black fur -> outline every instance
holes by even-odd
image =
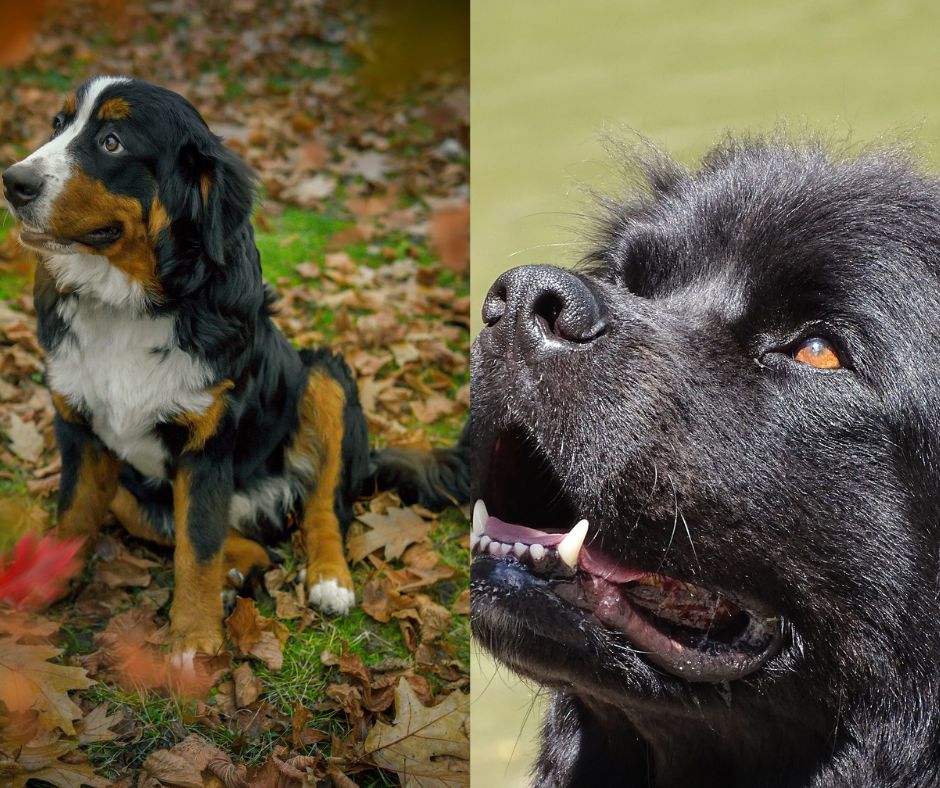
[[[655,667],[616,633],[557,597],[549,582],[512,560],[477,557],[472,568],[474,634],[498,659],[552,692],[532,784],[540,786],[934,786],[940,783],[940,465],[940,185],[901,154],[874,150],[854,157],[827,152],[822,145],[750,140],[724,142],[691,172],[656,154],[644,158],[645,188],[607,206],[592,250],[578,272],[605,312],[606,332],[594,341],[534,359],[499,326],[515,316],[492,319],[473,347],[474,494],[507,522],[567,528],[581,515],[591,522],[591,544],[623,562],[762,603],[785,621],[784,647],[751,675],[723,684],[689,683]],[[836,347],[844,368],[820,371],[794,359],[801,340],[821,335]],[[508,442],[525,462],[495,464]]]
[[[230,500],[235,493],[249,496],[266,482],[287,478],[296,491],[291,500],[240,525],[246,533],[268,544],[281,540],[290,514],[299,515],[311,481],[289,478],[285,455],[298,430],[298,409],[312,371],[321,370],[341,384],[345,397],[342,482],[336,494],[336,512],[344,528],[352,518],[352,501],[370,486],[374,466],[355,382],[342,358],[326,350],[298,352],[271,321],[273,296],[264,283],[250,218],[257,183],[249,168],[227,149],[186,99],[168,90],[136,79],[110,84],[98,95],[90,121],[68,146],[76,169],[119,198],[139,201],[144,228],[162,205],[169,221],[154,237],[156,292],[151,292],[143,316],[172,318],[175,346],[211,371],[209,387],[230,382],[220,423],[203,447],[186,449],[190,429],[171,414],[154,425],[153,431],[166,450],[164,474],[149,479],[129,462],[122,468],[121,483],[135,495],[161,539],[174,538],[171,480],[184,470],[191,474],[191,537],[200,560],[216,554],[228,529]],[[35,298],[40,342],[51,355],[63,342],[75,342],[66,314],[70,300],[91,297],[56,285],[44,266],[40,266]],[[440,500],[442,492],[455,499],[466,493],[468,472],[466,465],[444,480],[444,491],[432,483],[442,478],[420,467],[395,479],[423,500]],[[91,429],[74,427],[59,419],[60,446],[70,453],[82,428],[92,440]],[[131,109],[126,117],[101,120],[97,109],[110,100],[122,100]],[[120,135],[123,151],[109,156],[101,150],[101,138],[110,131]],[[63,503],[67,503],[77,469],[64,470]],[[74,106],[58,117],[60,134],[76,121]],[[88,82],[78,90],[78,108],[89,91]],[[153,348],[150,352],[167,355],[172,348]],[[432,465],[438,461],[429,454],[425,462]],[[78,413],[77,417],[91,419],[94,414]]]

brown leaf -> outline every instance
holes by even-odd
[[[423,401],[412,401],[411,408],[417,420],[424,424],[430,424],[435,422],[441,418],[453,414],[455,407],[454,401],[448,397],[438,395],[434,395]]]
[[[401,677],[395,695],[396,716],[393,725],[377,721],[365,741],[365,754],[379,767],[397,773],[402,785],[408,788],[451,788],[455,785],[469,785],[469,697],[456,691],[435,706],[429,707],[424,706],[406,679]]]
[[[193,734],[169,750],[160,750],[152,752],[143,763],[142,770],[162,783],[178,788],[204,788],[204,781],[202,775],[212,761],[220,759],[226,761],[230,760],[223,752],[201,737]]]
[[[470,615],[470,589],[464,589],[458,596],[452,605],[451,612],[457,615]]]
[[[273,670],[279,670],[283,663],[282,648],[289,635],[287,628],[278,621],[260,616],[253,600],[239,597],[234,611],[225,621],[229,637],[236,649],[236,655],[258,658]]]
[[[7,429],[7,434],[10,439],[10,450],[27,462],[34,463],[39,460],[43,446],[42,438],[35,424],[31,421],[24,421],[15,413],[10,412],[10,425]]]
[[[358,562],[376,550],[385,547],[384,554],[386,560],[398,558],[407,546],[415,542],[426,541],[429,537],[430,523],[426,522],[410,508],[392,508],[384,516],[373,512],[360,515],[358,519],[370,527],[371,531],[352,535],[348,541],[347,548],[351,562]]]
[[[112,728],[124,719],[123,712],[119,710],[113,715],[108,715],[109,703],[102,703],[91,710],[76,726],[79,742],[84,745],[116,739],[118,735]]]
[[[48,661],[62,654],[60,650],[44,645],[27,645],[16,643],[11,637],[0,637],[0,699],[9,711],[18,712],[33,708],[41,713],[40,721],[44,730],[52,730],[58,727],[68,734],[75,734],[74,722],[82,717],[81,709],[69,698],[68,691],[87,688],[94,684],[84,669],[53,664]]]
[[[465,271],[469,267],[470,257],[470,204],[458,206],[442,207],[435,212],[431,220],[431,242],[443,265],[453,271]]]
[[[7,746],[6,731],[0,731],[0,750],[15,751],[16,756],[12,761],[3,759],[2,766],[3,785],[12,788],[23,788],[34,780],[45,781],[60,788],[82,788],[89,785],[95,788],[106,788],[110,783],[96,775],[84,757],[78,751],[79,741],[63,738],[60,731],[41,733],[20,748],[13,750]]]
[[[233,671],[235,698],[237,706],[243,708],[251,705],[257,700],[263,690],[261,683],[250,667],[249,663],[245,662]]]

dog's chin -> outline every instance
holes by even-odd
[[[515,670],[538,681],[586,688],[620,686],[654,692],[665,684],[724,683],[751,676],[782,650],[786,622],[766,606],[732,590],[720,590],[656,571],[639,557],[627,563],[600,550],[605,524],[582,521],[574,513],[544,456],[540,456],[517,430],[500,433],[482,464],[480,499],[475,506],[472,541],[473,567],[474,632],[485,647]]]

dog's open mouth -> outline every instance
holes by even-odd
[[[564,508],[557,489],[551,493],[544,487],[548,474],[543,470],[514,474],[510,488],[514,502],[531,500],[542,528],[523,526],[489,515],[482,499],[476,503],[473,516],[472,554],[513,563],[548,582],[555,595],[594,617],[602,625],[625,636],[630,645],[650,663],[684,680],[718,682],[741,678],[757,670],[780,649],[783,640],[781,619],[755,604],[669,576],[625,565],[590,544],[590,524],[581,519],[565,533],[552,521]],[[509,506],[499,491],[508,489],[505,484],[486,485],[492,493],[501,514],[508,509],[518,513],[518,505]],[[496,450],[502,460],[526,447],[510,436]],[[529,456],[525,467],[533,468],[533,457]]]

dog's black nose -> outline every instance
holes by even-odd
[[[484,303],[482,312],[487,328],[505,349],[515,342],[527,360],[533,361],[556,352],[570,350],[594,341],[606,331],[606,321],[602,304],[584,280],[567,270],[550,265],[528,265],[512,269],[502,274],[491,287]]]
[[[7,169],[2,176],[4,196],[14,208],[21,208],[34,200],[41,193],[44,181],[32,167],[14,166]]]

